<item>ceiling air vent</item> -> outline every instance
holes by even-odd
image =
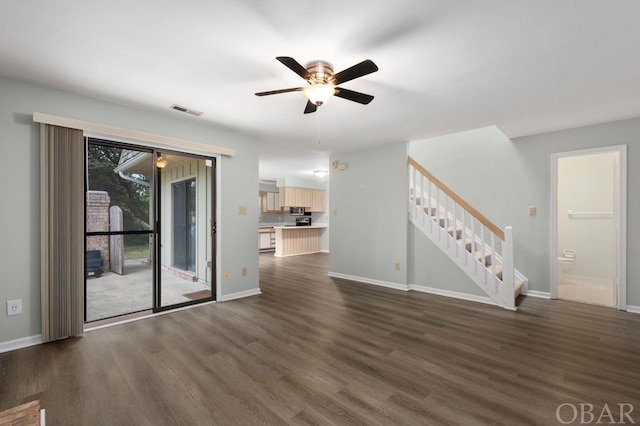
[[[173,104],[170,108],[177,111],[189,114],[195,116],[199,117],[203,115],[203,112],[198,111],[191,109],[175,104]]]

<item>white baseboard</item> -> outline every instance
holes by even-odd
[[[409,290],[409,286],[405,284],[401,284],[392,282],[377,280],[369,278],[339,273],[329,271],[327,275],[330,277],[343,279],[353,281],[394,289],[398,290],[407,291]]]
[[[4,342],[0,342],[0,353],[8,352],[26,347],[38,345],[43,343],[41,334],[37,335]],[[130,319],[118,322],[100,326],[90,327],[84,330],[86,332],[124,323],[130,322],[170,313],[185,309],[202,306],[206,304],[217,303],[213,301],[204,303],[166,311]],[[219,301],[227,301],[261,294],[260,288],[234,293],[220,297]]]
[[[475,302],[498,306],[491,298],[485,296],[481,296],[464,293],[436,288],[421,285],[411,284],[410,289],[415,291],[437,295],[458,299]]]
[[[257,289],[254,289],[238,292],[220,296],[220,298],[218,298],[218,302],[221,302],[233,300],[241,298],[248,297],[261,294],[261,292],[259,288],[255,288]]]
[[[640,306],[627,305],[626,310],[628,312],[636,314],[640,314]]]
[[[528,296],[540,298],[551,299],[551,295],[550,292],[545,292],[533,290],[527,290],[525,294],[524,292],[523,295]]]
[[[480,296],[464,293],[446,290],[419,285],[412,284],[408,285],[379,280],[363,277],[333,272],[329,272],[327,275],[334,278],[338,278],[373,285],[404,291],[415,291],[448,297],[469,301],[498,306],[493,300],[485,296]]]
[[[327,275],[331,277],[364,283],[404,291],[415,291],[448,297],[469,301],[498,306],[491,298],[484,296],[480,296],[464,293],[440,289],[426,286],[411,284],[406,285],[402,284],[384,281],[363,277],[333,272],[329,272]]]
[[[287,257],[298,256],[312,254],[316,253],[320,253],[323,251],[321,250],[319,251],[314,251],[297,253],[287,254],[274,254],[274,257],[283,257],[281,258]]]
[[[8,352],[26,347],[37,345],[43,343],[41,334],[4,342],[0,342],[0,353]]]

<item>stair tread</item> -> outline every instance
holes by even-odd
[[[461,246],[465,247],[465,248],[470,254],[471,250],[471,246],[473,241],[471,238],[467,237],[459,237],[457,241]]]
[[[521,280],[516,280],[514,284],[514,297],[516,298],[520,295],[522,294],[522,290],[524,285],[524,282]]]
[[[502,265],[496,263],[495,268],[496,275],[499,275],[500,280],[503,269]],[[487,269],[490,271],[492,270],[492,265],[487,265],[486,268]]]
[[[433,217],[435,216],[433,216],[436,211],[436,208],[434,207],[424,207],[423,209],[425,213],[426,213],[430,216]]]
[[[482,250],[477,250],[475,253],[475,257],[478,261],[483,255],[483,254]],[[484,253],[484,257],[486,258],[491,256],[491,252],[489,251],[485,251]],[[489,264],[487,266],[491,264],[489,262]]]
[[[441,227],[445,227],[444,226],[445,219],[443,217],[431,216],[431,219],[435,222],[439,223]]]

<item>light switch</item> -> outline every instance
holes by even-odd
[[[531,216],[535,216],[537,212],[535,206],[529,206],[528,209],[528,214]]]

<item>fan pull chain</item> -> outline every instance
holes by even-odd
[[[316,114],[315,117],[316,124],[317,142],[319,146],[321,144],[320,131],[320,122],[319,124],[321,114]]]

